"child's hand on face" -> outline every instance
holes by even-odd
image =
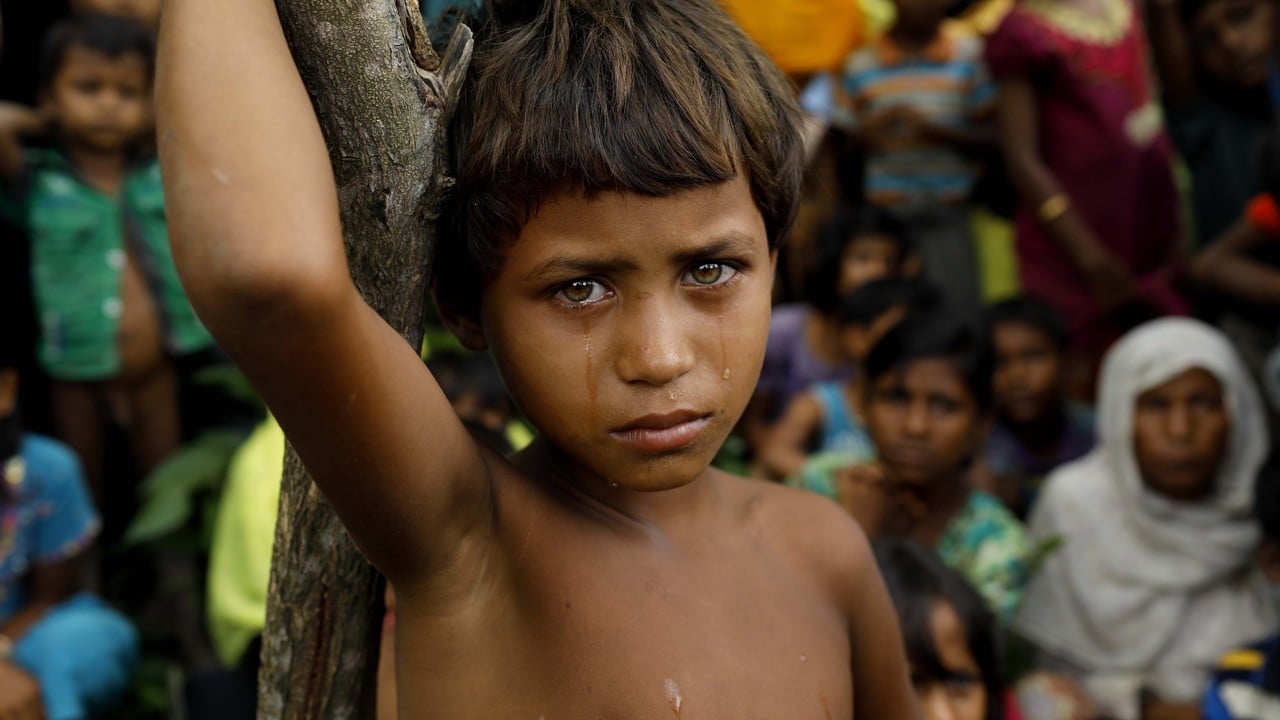
[[[41,720],[44,716],[44,710],[40,698],[39,686],[31,676],[10,662],[0,661],[0,718],[7,720]]]
[[[893,481],[879,462],[855,465],[836,471],[835,476],[838,502],[857,520],[867,535],[873,538],[881,535],[906,532],[924,517],[926,508],[915,490],[908,485]]]

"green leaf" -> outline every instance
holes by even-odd
[[[140,508],[121,541],[126,546],[151,542],[174,533],[186,526],[192,515],[192,508],[201,505],[199,495],[216,492],[221,486],[229,463],[235,451],[244,440],[244,433],[232,430],[213,430],[203,434],[173,454],[153,470],[139,486]]]

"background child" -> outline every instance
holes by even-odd
[[[1103,367],[1098,404],[1098,446],[1082,459],[1058,469],[1049,478],[1031,517],[1030,530],[1037,541],[1060,537],[1062,546],[1049,555],[1030,583],[1015,626],[1045,653],[1044,665],[1066,670],[1080,680],[1104,714],[1122,720],[1135,720],[1150,711],[1194,713],[1220,654],[1274,630],[1277,619],[1269,588],[1253,557],[1261,535],[1250,513],[1255,478],[1267,452],[1265,423],[1257,390],[1228,341],[1212,327],[1188,319],[1166,318],[1135,328],[1109,352]]]
[[[1045,303],[1026,297],[1005,300],[988,309],[987,321],[996,360],[993,382],[996,420],[988,436],[979,467],[975,468],[974,481],[1000,498],[1020,517],[1025,517],[1045,476],[1052,470],[1087,453],[1094,443],[1093,417],[1088,408],[1068,401],[1065,395],[1065,365],[1068,340],[1064,324],[1055,311]]]
[[[1190,172],[1196,234],[1201,244],[1211,242],[1233,223],[1260,186],[1256,157],[1274,111],[1267,81],[1275,51],[1276,17],[1274,0],[1147,0],[1146,7],[1170,134]]]
[[[99,521],[88,496],[76,458],[67,447],[47,437],[23,432],[17,400],[18,377],[7,349],[0,349],[0,512],[0,716],[84,720],[110,710],[129,688],[138,653],[138,637],[129,622],[94,596],[78,592],[79,563],[99,532]],[[38,684],[39,698],[23,692],[25,672]]]
[[[906,222],[919,248],[924,275],[941,288],[950,301],[975,312],[981,301],[979,272],[971,234],[968,199],[979,173],[975,158],[996,142],[992,117],[995,90],[982,63],[982,43],[979,38],[942,25],[949,3],[942,0],[898,0],[895,24],[873,45],[851,54],[843,69],[835,121],[850,126],[867,151],[865,189],[869,203],[894,210]]]
[[[1015,220],[1021,284],[1057,309],[1066,320],[1073,347],[1067,385],[1071,395],[1087,402],[1100,355],[1126,328],[1160,313],[1185,313],[1189,306],[1173,286],[1180,267],[1178,197],[1170,167],[1170,153],[1146,73],[1147,52],[1140,16],[1131,0],[1032,0],[1016,4],[987,41],[985,58],[999,84],[999,124],[1008,171],[1022,201]]]
[[[792,218],[801,170],[797,109],[784,79],[711,0],[555,0],[491,5],[492,15],[477,28],[473,62],[451,122],[453,185],[432,272],[441,313],[468,349],[489,349],[517,406],[539,433],[530,447],[507,458],[471,438],[419,356],[360,296],[347,267],[334,181],[319,125],[270,0],[173,0],[165,6],[159,120],[175,252],[195,305],[255,385],[361,549],[396,587],[396,656],[403,717],[488,718],[522,714],[580,717],[715,713],[723,716],[909,718],[914,709],[890,606],[864,540],[844,512],[813,495],[729,475],[708,466],[750,399],[766,349],[775,249]],[[229,184],[209,171],[213,157]]]
[[[962,317],[943,309],[908,316],[875,345],[867,359],[864,409],[868,430],[876,448],[877,462],[854,466],[837,475],[841,503],[855,515],[870,536],[903,535],[937,551],[944,563],[960,572],[977,590],[1001,620],[1010,620],[1021,599],[1030,547],[1022,527],[994,496],[968,486],[967,473],[985,438],[991,405],[992,354],[986,333]]]
[[[55,146],[16,157],[13,127],[0,145],[5,151],[0,166],[15,194],[7,209],[26,228],[31,238],[31,274],[41,334],[38,356],[43,370],[53,378],[52,405],[57,434],[81,456],[94,499],[102,508],[106,435],[112,424],[126,432],[136,469],[143,475],[179,445],[181,428],[177,402],[177,380],[169,354],[192,353],[213,343],[186,300],[170,256],[159,168],[154,158],[137,157],[135,150],[148,142],[153,41],[148,30],[129,18],[88,13],[61,21],[47,36],[41,66],[41,114],[47,118]]]
[[[794,399],[777,423],[770,428],[768,440],[760,455],[761,463],[775,477],[834,498],[835,488],[828,473],[833,463],[841,466],[874,460],[874,448],[863,421],[862,405],[864,384],[862,366],[871,347],[911,308],[931,305],[936,302],[936,290],[920,281],[897,278],[884,278],[870,282],[845,295],[839,316],[843,348],[855,369],[848,379],[819,382]],[[819,464],[827,469],[810,468],[803,479],[797,475],[819,455],[824,458]]]
[[[885,276],[914,275],[919,263],[909,233],[894,215],[880,208],[867,207],[856,210],[843,205],[835,210],[816,235],[807,262],[802,291],[806,302],[777,306],[772,315],[767,348],[760,379],[743,422],[743,432],[750,446],[758,452],[764,444],[768,426],[778,419],[792,400],[817,382],[846,378],[853,369],[842,346],[839,317],[841,297],[870,281]]]
[[[958,573],[942,564],[934,554],[912,541],[898,538],[886,538],[873,544],[876,559],[900,619],[914,686],[925,720],[1003,720],[1005,695],[1001,685],[994,617],[981,598]]]

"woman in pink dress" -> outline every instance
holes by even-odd
[[[1146,66],[1146,44],[1138,12],[1129,0],[1022,0],[987,41],[986,59],[1000,86],[999,114],[1002,142],[1011,176],[1022,200],[1015,223],[1022,287],[1054,305],[1068,321],[1073,339],[1073,394],[1088,394],[1101,353],[1129,327],[1156,315],[1185,313],[1188,304],[1173,288],[1180,268],[1178,198],[1171,172],[1169,148],[1157,106],[1153,104]]]

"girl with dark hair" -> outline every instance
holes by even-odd
[[[1006,717],[1002,700],[1003,692],[999,679],[995,620],[982,599],[957,572],[945,566],[930,552],[913,541],[901,539],[885,539],[874,544],[874,554],[899,617],[913,684],[925,720],[1002,720]]]
[[[874,346],[865,365],[864,413],[868,431],[876,448],[877,461],[841,470],[836,477],[839,499],[872,538],[895,535],[908,537],[937,551],[943,563],[964,575],[1002,621],[1010,619],[1020,602],[1030,548],[1022,525],[994,496],[969,486],[968,471],[985,438],[991,409],[992,353],[988,336],[974,323],[941,308],[911,313]]]

